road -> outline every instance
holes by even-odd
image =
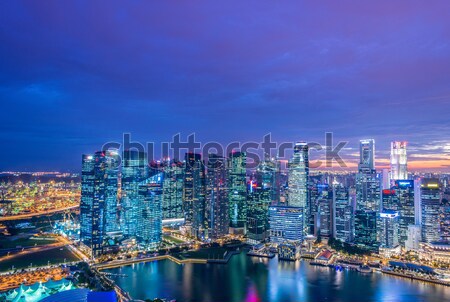
[[[41,212],[24,214],[8,216],[1,216],[0,218],[0,222],[5,221],[28,219],[34,217],[42,216],[66,211],[71,210],[77,209],[79,206],[78,205],[59,209],[55,209],[47,211]]]

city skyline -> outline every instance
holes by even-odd
[[[342,156],[356,169],[359,139],[374,138],[377,145],[377,166],[389,167],[390,141],[408,141],[408,170],[450,171],[450,123],[444,113],[450,109],[450,94],[446,73],[450,65],[449,21],[445,14],[450,8],[448,2],[438,2],[430,11],[428,5],[401,1],[345,5],[290,2],[282,6],[256,3],[224,4],[211,3],[179,4],[145,3],[123,7],[118,3],[90,4],[90,14],[82,14],[83,6],[72,3],[49,2],[42,4],[7,2],[0,4],[3,12],[0,24],[0,62],[4,68],[0,71],[2,108],[0,115],[3,145],[0,156],[7,159],[0,164],[0,170],[50,170],[79,171],[79,155],[97,150],[106,142],[120,139],[124,132],[132,133],[135,140],[160,142],[169,140],[176,132],[185,136],[195,132],[201,141],[218,140],[223,144],[233,141],[253,141],[270,132],[276,141],[323,141],[324,132],[333,132],[336,140],[350,142]],[[66,10],[74,12],[64,18],[57,17]]]
[[[0,155],[0,301],[48,302],[65,300],[118,302],[215,301],[258,302],[321,301],[446,301],[450,295],[450,39],[450,1],[298,1],[269,2],[261,1],[101,1],[15,0],[0,3]]]

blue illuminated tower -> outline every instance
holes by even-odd
[[[133,237],[137,235],[137,228],[139,215],[142,211],[142,204],[139,198],[139,187],[140,183],[148,178],[148,168],[146,160],[146,153],[134,150],[126,150],[123,152],[122,165],[121,194],[121,228],[125,236]]]
[[[350,202],[348,188],[339,185],[335,185],[333,188],[334,208],[333,212],[334,220],[333,218],[334,228],[334,237],[339,240],[343,242],[352,242],[353,238],[354,219],[353,214],[353,208]]]
[[[396,180],[395,183],[395,191],[398,199],[399,207],[399,242],[404,248],[407,240],[407,235],[409,226],[415,225],[415,189],[413,180]]]
[[[162,205],[162,209],[163,219],[177,219],[184,218],[183,207],[183,192],[184,172],[183,163],[175,160],[176,161],[167,161],[163,169],[163,188]]]
[[[228,202],[228,189],[226,179],[226,161],[224,157],[216,154],[209,154],[208,157],[206,184],[206,209],[205,214],[208,226],[208,237],[214,239],[222,237],[228,234],[229,223]]]
[[[139,242],[145,247],[149,249],[154,249],[158,248],[161,242],[162,230],[162,211],[161,207],[162,195],[162,188],[160,183],[152,183],[150,178],[149,180],[142,182],[139,186],[139,191],[138,196],[140,203],[140,208],[137,230],[137,237]]]
[[[276,243],[282,243],[288,240],[293,241],[297,241],[301,242],[303,239],[303,212],[301,208],[302,207],[271,206],[269,208],[269,233],[270,241]]]
[[[118,161],[117,152],[113,151],[100,151],[92,155],[82,155],[82,185],[80,205],[80,241],[91,250],[91,255],[95,257],[102,253],[104,241],[107,232],[113,232],[118,230],[117,207],[117,193]]]
[[[229,207],[230,233],[243,234],[246,232],[247,208],[247,203],[246,172],[246,152],[232,152],[229,154],[228,165],[228,193]]]
[[[201,160],[201,155],[190,152],[185,154],[184,178],[183,201],[185,220],[186,224],[192,235],[200,239],[204,238],[207,233],[207,223],[205,217],[205,171],[203,162]]]
[[[440,240],[440,214],[441,198],[440,185],[438,179],[423,179],[421,186],[421,221],[422,241],[429,243]]]
[[[381,177],[376,173],[375,166],[375,141],[372,139],[360,140],[360,161],[358,165],[358,172],[356,176],[356,200],[355,223],[355,242],[361,246],[371,250],[376,250],[378,246],[377,237],[377,219],[381,209]]]

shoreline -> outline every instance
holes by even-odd
[[[241,254],[243,250],[237,251],[228,255],[227,259],[222,259],[219,261],[209,261],[206,259],[186,259],[182,260],[170,255],[165,255],[148,258],[127,260],[129,261],[118,263],[109,263],[92,267],[104,278],[114,285],[115,290],[121,297],[131,299],[131,294],[122,288],[111,278],[104,276],[101,271],[104,270],[118,268],[125,266],[129,266],[133,264],[164,260],[169,260],[177,264],[193,263],[196,264],[227,264],[231,257],[237,254]],[[396,272],[386,271],[381,269],[377,269],[372,272],[377,271],[393,277],[399,277],[405,279],[410,279],[410,280],[426,282],[433,285],[440,285],[448,287],[450,286],[450,282],[436,280],[432,280],[413,276],[404,275]],[[350,269],[362,275],[366,274],[368,273],[359,271],[355,268]],[[309,259],[299,259],[299,261],[310,262]],[[323,265],[319,267],[330,268],[328,265]],[[246,255],[246,257],[257,257],[254,255]],[[263,258],[267,259],[267,257],[259,257]]]
[[[406,275],[391,271],[383,270],[379,270],[384,274],[403,278],[417,281],[421,281],[434,284],[436,285],[440,285],[449,287],[450,286],[450,282],[448,282],[437,280],[430,279],[424,278],[419,277],[411,275]]]
[[[103,270],[110,269],[118,268],[123,266],[127,266],[138,263],[143,263],[155,261],[165,260],[169,260],[175,263],[180,264],[192,263],[197,264],[227,264],[231,257],[235,255],[240,254],[243,250],[230,253],[226,259],[185,259],[181,260],[171,255],[165,255],[148,258],[136,259],[129,260],[125,262],[119,263],[112,263],[102,264],[94,266],[99,272]],[[409,279],[417,281],[421,281],[431,283],[437,285],[450,286],[450,282],[428,279],[410,275],[405,275],[398,273],[390,271],[380,269],[376,270],[388,275]],[[251,257],[257,257],[259,256],[253,255],[245,255]],[[307,260],[300,259],[297,261],[303,261],[308,262]],[[324,267],[328,267],[328,265],[318,265]],[[268,257],[261,256],[261,258],[266,258]],[[360,272],[361,274],[365,274],[364,272]],[[352,270],[357,271],[356,268]]]

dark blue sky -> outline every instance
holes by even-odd
[[[0,123],[1,129],[0,170],[79,170],[82,153],[93,152],[108,140],[120,141],[123,132],[131,133],[133,139],[141,141],[167,141],[179,131],[184,137],[194,131],[201,141],[215,140],[225,143],[235,140],[259,140],[270,131],[277,142],[302,140],[323,142],[325,131],[334,132],[335,139],[350,141],[345,157],[354,162],[358,139],[375,137],[379,166],[387,162],[390,140],[408,140],[411,168],[450,169],[450,0],[427,3],[423,1],[287,1],[280,2],[252,1],[204,1],[136,1],[124,2],[100,1],[0,1]]]

